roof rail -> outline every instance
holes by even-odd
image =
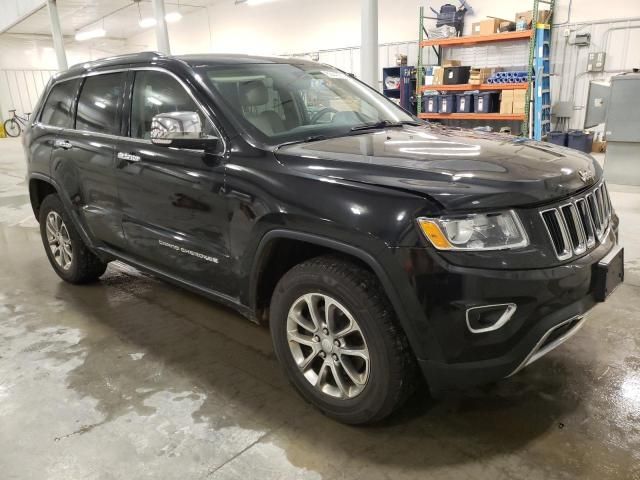
[[[93,60],[92,61],[79,63],[71,66],[67,71],[75,71],[79,70],[83,71],[88,70],[102,66],[113,65],[125,63],[135,63],[149,61],[159,57],[166,57],[166,55],[160,52],[152,51],[144,51],[135,53],[119,55]]]

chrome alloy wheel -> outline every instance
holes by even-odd
[[[363,334],[356,320],[346,308],[333,298],[327,295],[318,293],[309,293],[298,298],[290,308],[287,319],[287,334],[289,348],[298,367],[306,379],[318,390],[333,397],[344,399],[354,398],[361,393],[368,381],[370,369],[369,351]]]
[[[67,228],[62,218],[55,210],[48,213],[46,220],[46,235],[49,248],[57,264],[64,270],[68,270],[71,266],[73,258],[73,254],[70,236]]]

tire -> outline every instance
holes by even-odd
[[[77,232],[57,193],[46,196],[40,207],[39,218],[41,236],[46,253],[50,263],[57,274],[65,281],[75,284],[83,284],[95,281],[106,271],[107,264],[99,259],[95,254],[88,249]]]
[[[279,280],[272,297],[270,312],[270,327],[275,353],[288,378],[302,396],[329,417],[347,424],[365,424],[382,420],[399,407],[415,388],[416,364],[404,333],[398,325],[392,308],[376,277],[369,271],[337,256],[322,256],[304,262],[292,268]],[[311,314],[312,308],[317,313],[315,323]],[[324,331],[318,323],[330,327]],[[341,337],[340,331],[352,331]]]
[[[19,136],[21,133],[21,127],[19,123],[15,120],[13,119],[9,119],[4,122],[4,130],[7,135],[14,138]]]

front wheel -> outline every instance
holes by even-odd
[[[393,310],[375,276],[370,272],[346,260],[333,256],[326,256],[312,259],[296,266],[284,275],[276,287],[271,304],[270,325],[275,353],[289,379],[302,396],[328,416],[347,424],[364,424],[381,420],[393,412],[409,395],[414,387],[415,363],[404,334],[397,324]]]
[[[19,123],[14,119],[9,119],[4,122],[4,129],[6,133],[9,137],[17,137],[20,135],[21,131],[21,127]]]

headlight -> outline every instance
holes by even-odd
[[[419,226],[429,241],[439,250],[494,250],[520,248],[528,245],[528,237],[516,213],[511,210],[505,212],[473,214],[434,218],[421,217],[417,219]]]

